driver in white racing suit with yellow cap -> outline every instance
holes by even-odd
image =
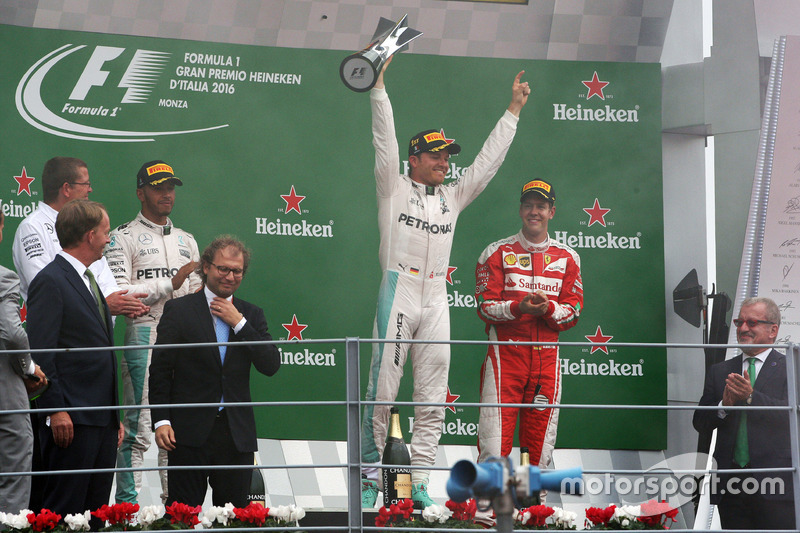
[[[150,312],[138,318],[126,320],[125,345],[147,345],[155,344],[157,325],[167,300],[197,291],[202,285],[199,275],[194,272],[199,260],[198,246],[192,235],[174,226],[168,217],[174,205],[176,185],[182,185],[182,181],[174,175],[172,168],[162,161],[152,161],[144,164],[137,175],[137,195],[142,207],[136,218],[111,232],[111,241],[106,248],[105,256],[120,288],[147,295],[143,300],[150,308]],[[125,435],[117,456],[117,467],[140,467],[143,463],[143,454],[150,447],[152,431],[149,409],[126,409],[124,419]],[[148,403],[148,379],[151,349],[124,350],[121,365],[125,405],[144,405]],[[136,502],[142,485],[142,471],[116,473],[116,502]],[[167,472],[160,471],[163,502],[167,497]],[[158,465],[164,467],[167,463],[166,452],[159,450]]]
[[[395,401],[409,349],[413,366],[414,402],[445,403],[451,349],[446,344],[403,344],[402,339],[450,340],[449,313],[445,283],[454,230],[459,213],[479,195],[499,169],[515,135],[519,114],[530,93],[528,82],[520,82],[523,71],[513,81],[511,103],[489,136],[473,164],[466,168],[460,178],[445,185],[444,180],[449,168],[449,157],[460,152],[460,146],[444,136],[443,131],[427,130],[412,137],[409,147],[409,176],[399,174],[400,160],[392,108],[386,92],[383,77],[390,60],[385,64],[371,93],[373,143],[375,150],[375,174],[377,186],[379,228],[381,237],[379,257],[383,273],[375,322],[375,337],[397,341],[374,345],[366,401]],[[390,405],[370,405],[365,408],[362,424],[362,460],[365,465],[362,481],[362,507],[374,507],[378,494],[377,473],[386,437]],[[434,464],[444,417],[444,406],[416,406],[410,450],[412,466],[430,467]],[[429,470],[413,469],[411,495],[416,508],[423,508],[435,503],[427,493]]]

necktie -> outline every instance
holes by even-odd
[[[88,278],[90,283],[90,287],[94,296],[95,301],[97,305],[100,316],[105,327],[107,327],[105,309],[99,288],[97,284],[94,275],[88,268],[85,272],[85,274]]]
[[[215,324],[215,330],[218,343],[219,342],[227,342],[229,339],[229,335],[230,327],[222,320],[218,316],[213,316]],[[219,348],[221,363],[224,364],[225,357],[227,346],[221,345],[217,348]],[[220,403],[224,402],[224,394],[220,399]],[[219,410],[220,411],[224,408],[220,405]]]
[[[748,441],[747,434],[747,413],[742,411],[734,451],[734,462],[743,468],[750,462]],[[751,387],[754,386],[756,374],[755,366],[756,358],[751,356],[748,360],[748,371]]]
[[[229,338],[229,334],[230,328],[225,322],[218,317],[214,315],[215,325],[215,329],[217,341],[221,343],[228,342]],[[221,362],[224,364],[225,357],[227,346],[221,345],[219,347]]]

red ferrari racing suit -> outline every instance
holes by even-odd
[[[476,296],[479,303],[478,314],[487,324],[486,328],[490,341],[557,342],[559,333],[574,326],[577,322],[583,305],[583,294],[579,255],[569,247],[549,238],[544,243],[533,245],[520,233],[489,245],[481,255],[476,268]],[[494,345],[489,347],[481,372],[481,403],[555,404],[560,402],[561,386],[560,363],[557,346],[529,346]],[[520,418],[519,443],[529,448],[531,464],[546,467],[550,462],[556,437],[558,409],[536,407],[516,408],[482,407],[480,411],[478,443],[481,462],[493,456],[508,456],[511,451],[518,414]],[[543,290],[549,300],[548,309],[542,317],[521,313],[519,303],[526,295],[535,290]]]

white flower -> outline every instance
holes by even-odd
[[[137,515],[138,523],[143,527],[147,527],[157,520],[163,518],[165,514],[165,509],[163,505],[153,505],[147,506],[141,508]]]
[[[289,507],[284,505],[280,505],[276,507],[270,507],[268,511],[268,515],[278,520],[283,522],[288,521],[289,517],[290,511]]]
[[[270,507],[268,513],[269,516],[283,522],[296,522],[305,517],[305,509],[292,504],[287,506],[283,505],[275,507]]]
[[[628,527],[630,524],[630,520],[626,518],[625,518],[621,521],[621,525],[624,527]]]
[[[7,516],[5,512],[0,512],[0,526],[8,525],[6,520],[6,516]]]
[[[521,518],[520,521],[523,525],[527,525],[532,515],[529,511],[526,510],[526,511],[521,514]]]
[[[554,506],[553,508],[554,512],[551,516],[554,524],[560,526],[571,528],[574,524],[577,519],[577,514],[573,512],[567,511],[559,507]]]
[[[303,507],[297,506],[293,504],[288,507],[290,508],[289,521],[293,521],[297,522],[305,517],[306,513]]]
[[[627,518],[632,520],[636,518],[641,515],[641,510],[640,506],[636,505],[623,505],[615,508],[613,518],[620,520]]]
[[[68,514],[64,519],[64,521],[67,525],[70,531],[88,531],[90,527],[89,525],[89,521],[91,517],[91,513],[87,510],[82,514]]]
[[[439,522],[440,523],[444,523],[453,513],[445,507],[434,504],[426,507],[422,512],[422,516],[425,521],[431,523]]]
[[[226,503],[224,507],[212,506],[208,510],[204,511],[202,521],[205,527],[206,522],[212,526],[215,521],[224,526],[228,525],[228,521],[235,518],[235,514],[233,511],[234,507],[232,503]]]
[[[30,527],[30,524],[27,518],[27,515],[32,513],[32,511],[28,509],[23,509],[17,514],[10,514],[10,513],[6,515],[6,524],[10,526],[10,528],[17,529],[25,529]]]

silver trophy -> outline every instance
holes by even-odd
[[[381,17],[377,28],[369,45],[361,51],[346,57],[340,65],[340,76],[345,85],[352,90],[358,92],[364,92],[369,90],[374,86],[384,64],[389,57],[395,53],[406,49],[411,41],[422,35],[422,32],[407,27],[407,14],[397,23],[388,19]]]

